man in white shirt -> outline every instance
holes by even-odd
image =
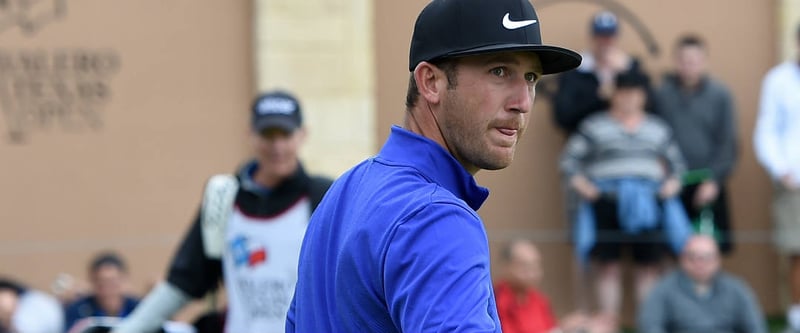
[[[62,333],[64,324],[63,310],[59,302],[53,297],[43,292],[30,288],[26,288],[19,283],[5,278],[0,278],[0,333]]]
[[[790,276],[793,303],[788,312],[789,323],[793,330],[800,331],[800,57],[792,61],[787,61],[769,71],[763,81],[760,104],[760,109],[754,136],[754,144],[757,158],[774,181],[775,189],[772,208],[775,227],[774,240],[779,251],[789,256],[791,261]],[[796,38],[800,47],[800,26],[798,26]]]

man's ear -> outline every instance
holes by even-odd
[[[414,77],[420,96],[430,104],[438,104],[441,99],[441,95],[446,91],[448,82],[445,74],[441,69],[430,63],[422,61],[418,64],[414,71]]]

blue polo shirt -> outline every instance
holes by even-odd
[[[477,185],[471,175],[444,149],[434,141],[395,126],[379,154],[359,164],[335,181],[312,216],[301,250],[297,285],[287,320],[286,332],[310,333],[367,332],[501,332],[490,276],[488,239],[482,222],[476,211],[488,196],[488,190]]]

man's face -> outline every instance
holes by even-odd
[[[677,50],[675,56],[675,62],[678,75],[684,79],[695,80],[705,74],[707,68],[706,55],[705,50],[698,46],[684,46]]]
[[[122,298],[124,296],[126,275],[120,268],[114,265],[106,264],[99,267],[92,273],[90,277],[95,296],[102,301]]]
[[[646,99],[645,93],[643,89],[638,87],[621,87],[615,89],[612,97],[611,104],[612,109],[622,111],[626,113],[630,113],[643,112]]]
[[[531,245],[526,243],[516,244],[512,250],[512,257],[508,265],[508,277],[509,281],[515,289],[526,290],[538,287],[543,277],[540,255],[537,249]]]
[[[595,55],[600,57],[605,56],[608,52],[616,47],[617,43],[617,36],[613,34],[595,34],[591,36],[592,40],[592,48]]]
[[[301,127],[290,132],[280,128],[268,128],[258,133],[254,133],[253,138],[255,153],[256,158],[259,164],[259,168],[272,177],[280,179],[291,176],[297,170],[299,149],[305,137],[305,132]]]
[[[4,328],[10,330],[13,315],[16,311],[18,300],[18,296],[15,291],[8,289],[2,288],[4,289],[0,289],[0,328]]]
[[[703,236],[690,239],[685,248],[680,260],[681,266],[688,276],[698,283],[708,283],[718,271],[720,266],[719,254],[714,240],[708,237]]]
[[[455,88],[449,88],[442,98],[442,110],[436,117],[440,129],[449,149],[467,170],[474,173],[480,169],[496,170],[507,167],[513,159],[517,143],[526,129],[535,96],[535,85],[541,75],[542,71],[538,56],[529,52],[504,52],[460,58],[456,69],[457,75]]]

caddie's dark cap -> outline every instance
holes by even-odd
[[[252,107],[252,127],[254,131],[261,132],[270,128],[278,128],[290,133],[302,126],[302,120],[301,107],[299,101],[292,95],[287,92],[281,91],[272,91],[260,95],[255,100]]]

